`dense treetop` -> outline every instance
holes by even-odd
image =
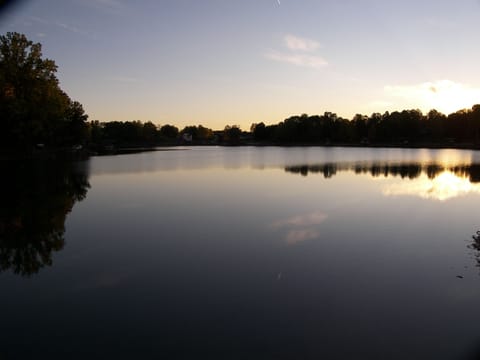
[[[18,33],[10,32],[5,35],[0,36],[0,107],[2,131],[0,137],[0,146],[25,150],[39,144],[58,147],[81,143],[85,140],[87,128],[85,121],[87,117],[81,104],[71,100],[68,96],[60,87],[56,76],[57,66],[53,60],[43,58],[41,45],[28,40],[24,35]]]

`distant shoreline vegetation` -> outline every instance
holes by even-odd
[[[327,111],[322,115],[310,115],[305,114],[290,117],[274,125],[266,125],[262,122],[251,125],[250,131],[242,131],[238,125],[228,125],[222,130],[217,131],[201,126],[187,126],[181,130],[172,125],[157,126],[151,122],[130,121],[122,122],[105,122],[93,121],[88,123],[90,143],[102,149],[171,145],[255,145],[262,146],[269,145],[292,146],[353,146],[386,147],[466,148],[475,149],[480,148],[480,105],[475,105],[470,109],[460,110],[447,116],[435,110],[431,110],[425,115],[418,109],[373,114],[369,116],[357,114],[350,121]]]
[[[30,41],[22,34],[10,32],[0,37],[0,109],[2,130],[0,134],[0,158],[14,156],[60,156],[64,154],[82,155],[127,152],[153,149],[158,146],[193,145],[222,145],[337,146],[372,146],[448,148],[480,148],[480,104],[475,105],[470,109],[463,109],[448,115],[432,110],[425,114],[417,109],[371,114],[370,116],[358,114],[351,119],[342,118],[331,112],[326,112],[322,115],[303,115],[292,116],[276,124],[267,125],[262,122],[252,124],[249,131],[242,131],[238,125],[228,125],[222,130],[215,130],[199,125],[187,126],[181,129],[169,124],[158,126],[149,121],[122,121],[101,122],[97,120],[88,122],[88,116],[79,102],[71,100],[61,88],[55,74],[58,68],[53,60],[42,58],[41,45]]]

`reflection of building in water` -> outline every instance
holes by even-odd
[[[30,275],[38,272],[42,267],[51,265],[53,252],[61,250],[64,245],[65,218],[72,209],[76,201],[84,200],[89,187],[87,170],[80,167],[80,163],[49,162],[25,163],[21,164],[4,164],[6,176],[1,180],[0,229],[0,272],[10,269],[15,273],[23,275]]]
[[[364,174],[368,174],[376,178],[400,177],[402,179],[408,179],[411,181],[387,185],[383,190],[384,195],[390,196],[409,195],[418,196],[429,199],[444,200],[472,193],[480,193],[480,164],[454,165],[444,166],[440,164],[401,163],[399,164],[377,163],[328,163],[328,164],[292,166],[284,168],[286,172],[307,176],[310,174],[321,174],[326,178],[330,178],[341,172],[353,172],[359,175]]]

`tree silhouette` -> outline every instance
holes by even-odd
[[[160,135],[168,139],[175,139],[177,138],[179,133],[179,129],[175,126],[167,124],[165,125],[163,125],[160,129]]]
[[[224,129],[224,137],[223,139],[226,144],[234,145],[238,145],[240,142],[240,138],[242,134],[242,132],[239,126],[237,125],[232,125],[234,126],[227,125]]]
[[[314,115],[310,116],[306,114],[292,116],[274,125],[265,125],[263,122],[252,124],[251,131],[255,142],[280,144],[337,145],[417,146],[438,147],[457,145],[464,147],[480,147],[480,105],[475,105],[470,109],[462,109],[447,116],[435,110],[431,110],[425,115],[417,109],[381,113],[373,113],[369,116],[357,114],[350,120],[345,119],[331,112],[326,112],[322,115]]]
[[[72,101],[61,89],[56,75],[57,67],[53,60],[42,58],[41,45],[28,40],[24,34],[10,32],[5,35],[0,36],[0,108],[1,118],[0,147],[28,148],[40,143],[57,146],[67,145],[82,142],[87,134],[85,121],[87,117],[80,103]]]

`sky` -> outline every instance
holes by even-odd
[[[151,121],[157,125],[172,124],[178,127],[201,124],[214,129],[222,129],[227,125],[239,125],[247,131],[252,123],[275,124],[292,115],[332,112],[350,120],[354,115],[418,108],[425,113],[434,108],[446,114],[480,103],[480,48],[477,43],[480,32],[480,0],[239,0],[24,0],[0,13],[0,34],[12,31],[23,33],[31,40],[42,44],[43,55],[56,61],[61,88],[73,99],[82,103],[90,121]]]

